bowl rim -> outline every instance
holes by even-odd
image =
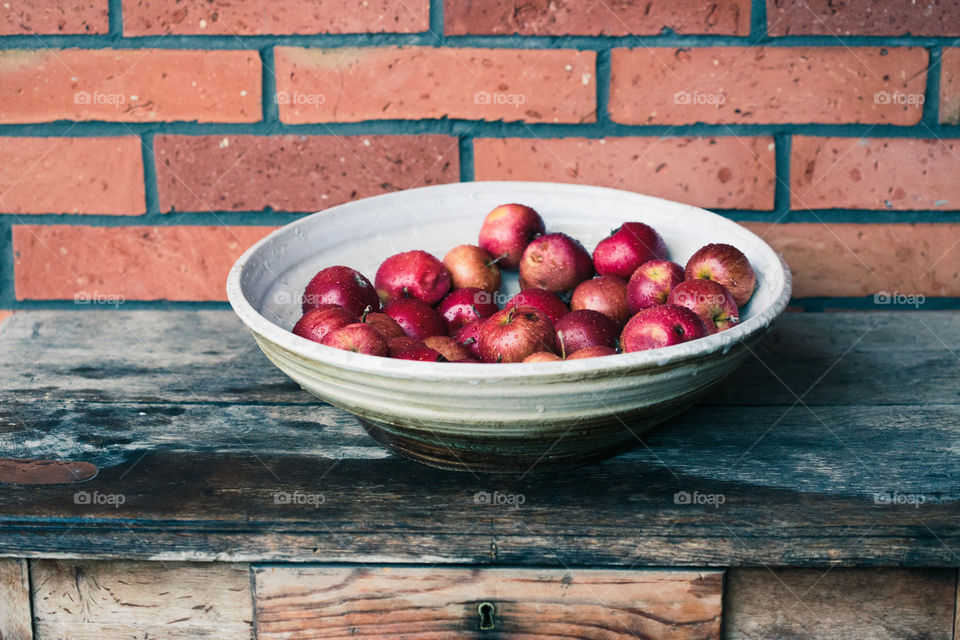
[[[541,378],[545,381],[567,379],[572,375],[608,374],[648,367],[665,367],[720,351],[726,353],[737,343],[768,327],[787,308],[792,292],[792,275],[786,261],[761,238],[745,227],[738,225],[739,232],[751,236],[778,258],[782,271],[783,285],[775,300],[750,319],[728,330],[687,342],[658,349],[619,354],[605,357],[535,363],[501,363],[494,367],[487,363],[436,363],[395,359],[349,352],[310,341],[280,327],[258,312],[243,294],[241,280],[248,261],[273,238],[294,226],[344,207],[355,207],[362,202],[404,199],[443,190],[450,191],[473,188],[480,184],[491,188],[502,187],[558,190],[563,191],[592,191],[598,195],[614,193],[619,197],[634,196],[647,202],[655,201],[708,214],[732,225],[737,223],[706,209],[634,192],[606,187],[561,183],[520,181],[474,181],[420,187],[359,199],[306,215],[272,231],[247,249],[236,261],[229,271],[226,286],[228,300],[235,313],[253,334],[305,359],[320,362],[353,372],[388,377],[457,381]]]

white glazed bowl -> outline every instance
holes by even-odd
[[[302,218],[275,231],[246,251],[232,267],[227,283],[229,301],[269,359],[310,393],[359,417],[370,434],[385,447],[426,464],[462,470],[504,471],[584,464],[636,446],[638,434],[689,407],[713,385],[735,370],[788,304],[792,279],[786,264],[765,242],[742,226],[703,209],[628,192],[599,187],[531,182],[470,182],[414,189],[356,201]],[[664,349],[580,360],[529,364],[426,363],[368,356],[326,347],[289,333],[301,313],[299,298],[307,282],[320,268],[342,264],[358,269],[372,280],[379,263],[392,253],[423,248],[440,258],[456,244],[475,243],[484,216],[498,204],[519,201],[535,208],[544,218],[548,232],[561,231],[580,239],[589,251],[623,221],[642,221],[655,227],[665,239],[671,258],[682,265],[699,247],[712,242],[732,243],[747,255],[759,278],[754,296],[741,312],[741,324],[722,333]],[[510,296],[518,290],[516,274],[507,274],[501,291]]]

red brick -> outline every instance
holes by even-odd
[[[462,0],[444,0],[445,33],[453,35],[476,34],[570,35],[657,35],[666,27],[679,34],[720,34],[746,36],[750,31],[750,0],[621,0],[615,3],[599,2],[592,0],[569,0],[559,3],[548,0],[529,0],[521,4],[511,0],[488,0],[484,2],[466,2]]]
[[[157,49],[99,50],[66,49],[62,50],[8,50],[0,53],[0,123],[34,123],[61,120],[96,120],[134,122],[151,121],[253,122],[261,119],[261,68],[259,55],[253,51],[227,51],[161,50]]]
[[[837,224],[803,223],[791,224],[745,223],[747,227],[759,235],[784,256],[794,275],[794,298],[813,297],[865,296],[883,292],[891,294],[960,297],[960,224]]]
[[[0,35],[47,34],[104,34],[109,31],[108,0],[19,0],[4,3],[0,10]]]
[[[476,180],[524,180],[579,183],[619,188],[705,207],[719,208],[772,209],[774,203],[775,169],[774,141],[772,137],[724,138],[650,138],[591,139],[575,138],[553,139],[525,138],[497,139],[478,139],[474,141]]]
[[[18,300],[37,299],[74,299],[78,296],[92,302],[99,300],[225,300],[225,280],[230,267],[243,251],[271,230],[267,227],[236,226],[232,227],[191,226],[153,227],[116,227],[13,225],[13,236],[15,293]]]
[[[960,35],[960,0],[922,0],[918,2],[898,0],[801,0],[767,0],[768,33],[773,36],[802,35],[871,36],[895,35],[938,36]]]
[[[268,207],[281,211],[314,211],[359,198],[419,186],[459,181],[459,151],[457,138],[438,135],[410,136],[284,136],[268,137],[232,136],[156,136],[154,141],[161,211],[234,210],[256,210]]]
[[[652,48],[613,50],[609,110],[614,121],[631,124],[750,123],[879,123],[910,125],[921,121],[928,55],[924,48],[824,47],[711,47],[682,49]]]
[[[596,100],[595,67],[596,53],[591,51],[400,47],[325,49],[280,48],[276,49],[277,96],[281,120],[288,123],[329,122],[350,122],[385,119],[428,119],[449,118],[538,122],[575,123],[595,121]]]
[[[268,3],[257,0],[213,0],[185,2],[166,0],[123,0],[124,36],[137,36],[169,34],[194,35],[245,35],[391,32],[396,33],[426,32],[429,28],[429,0],[405,0],[398,2],[379,0],[360,2],[353,0],[326,0],[321,3],[314,0],[274,0]]]
[[[0,213],[32,214],[65,213],[137,215],[145,213],[144,179],[140,139],[134,136],[108,138],[60,138],[0,137]]]
[[[793,138],[791,156],[791,203],[793,208],[836,208],[913,210],[933,209],[956,210],[960,209],[960,139],[856,138],[824,138],[799,136]]]
[[[940,123],[949,124],[955,125],[960,124],[960,48],[945,48],[942,53],[941,66],[940,97]]]

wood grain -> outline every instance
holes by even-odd
[[[7,486],[0,494],[0,556],[323,562],[405,562],[577,566],[735,566],[748,565],[955,566],[960,545],[960,468],[954,462],[960,446],[959,360],[946,349],[960,350],[960,313],[928,313],[913,332],[901,330],[914,313],[788,315],[766,343],[770,349],[702,404],[646,435],[635,450],[599,464],[559,474],[539,473],[503,477],[436,471],[394,457],[371,441],[353,417],[314,400],[276,372],[228,312],[124,312],[120,313],[22,312],[0,326],[0,451],[10,457],[85,460],[101,468],[98,477],[76,486]],[[520,510],[474,502],[477,492],[524,496]],[[123,503],[77,501],[76,491],[123,497]],[[276,496],[323,494],[323,503],[290,504]],[[687,494],[714,502],[679,504],[675,496]],[[915,503],[889,504],[877,497],[911,498]],[[801,405],[776,378],[789,383],[804,400]]]
[[[664,571],[475,569],[384,567],[255,567],[257,636],[262,640],[321,638],[406,638],[477,638],[491,635],[503,639],[557,637],[592,639],[657,638],[661,640],[719,639],[721,608],[722,572]],[[481,631],[478,606],[486,601],[494,605],[493,631]]]
[[[31,611],[29,577],[27,561],[23,559],[0,559],[0,640],[29,640],[33,639]]]
[[[953,636],[954,601],[956,590],[956,571],[952,569],[778,569],[756,568],[752,569],[735,569],[728,572],[724,609],[724,637],[730,640],[802,639],[831,640],[869,639],[874,640],[950,640]]]
[[[30,562],[37,639],[103,640],[107,638],[163,639],[222,638],[252,638],[252,604],[249,567],[243,564],[178,564],[131,562],[81,562],[38,560]]]

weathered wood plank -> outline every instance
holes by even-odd
[[[292,567],[258,567],[254,569],[257,637],[263,640],[322,638],[382,638],[386,640],[405,638],[478,638],[493,633],[504,640],[515,638],[550,637],[613,640],[631,638],[657,638],[663,640],[719,639],[723,572],[616,570],[550,570],[378,567]],[[480,618],[480,605],[489,602],[485,619]],[[481,631],[481,624],[493,626]]]
[[[873,640],[950,640],[953,636],[954,601],[956,590],[956,578],[954,569],[907,570],[903,569],[735,569],[728,572],[723,617],[724,637],[730,640],[765,640],[769,638],[817,640],[849,640],[853,638],[869,638]]]
[[[26,559],[0,559],[0,640],[29,640],[33,639],[28,567]]]
[[[249,567],[243,564],[179,564],[124,562],[81,562],[39,560],[30,562],[37,633],[38,640],[69,638],[73,640],[103,640],[107,638],[132,638],[137,639],[252,638],[252,603]]]
[[[181,402],[317,404],[316,400],[283,375],[260,352],[247,331],[230,311],[40,312],[17,313],[0,327],[0,399],[118,401],[150,403]],[[960,349],[960,314],[947,312],[898,312],[862,314],[786,314],[737,375],[705,400],[705,404],[744,405],[792,404],[799,395],[810,405],[852,404],[859,405],[958,403],[960,394],[956,386]]]
[[[493,477],[433,470],[392,457],[377,460],[328,460],[309,457],[250,453],[212,456],[183,452],[151,452],[134,464],[105,469],[93,480],[81,486],[8,487],[0,520],[0,555],[65,555],[167,559],[187,559],[461,563],[570,566],[647,564],[657,566],[812,565],[950,566],[958,561],[951,549],[960,548],[960,520],[956,501],[931,494],[916,504],[878,504],[866,486],[840,487],[828,492],[804,491],[801,487],[767,486],[744,479],[732,482],[675,471],[626,457],[562,474],[531,474],[525,477]]]

